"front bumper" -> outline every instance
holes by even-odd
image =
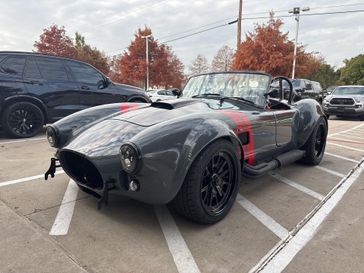
[[[92,158],[74,151],[66,149],[59,150],[59,159],[55,158],[51,159],[51,164],[49,169],[45,175],[46,180],[49,174],[53,178],[57,167],[62,167],[66,174],[71,178],[82,188],[92,195],[101,198],[105,197],[105,192],[126,197],[150,204],[167,204],[175,195],[178,187],[174,182],[170,174],[167,176],[156,169],[154,164],[153,168],[147,163],[140,172],[135,175],[124,172],[121,167],[120,161],[118,156],[113,156],[106,158]],[[139,186],[138,191],[133,191],[129,189],[129,184],[132,180],[137,182]],[[57,161],[61,165],[56,165]]]
[[[323,109],[326,115],[336,115],[343,116],[358,117],[364,115],[364,107],[360,105],[346,106],[337,106],[325,105],[324,104]]]

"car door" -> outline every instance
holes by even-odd
[[[290,109],[286,109],[282,110],[274,110],[274,113],[276,121],[276,141],[277,147],[283,147],[291,142],[293,134],[293,130],[294,116],[296,112],[296,110]]]
[[[304,80],[305,86],[305,91],[303,93],[303,97],[305,98],[309,98],[316,99],[316,94],[313,88],[312,82],[308,80]]]
[[[265,159],[270,157],[274,153],[276,149],[276,118],[274,112],[268,111],[261,109],[251,112],[251,119],[252,139],[254,142],[254,151],[255,161],[265,160]]]
[[[32,86],[28,85],[29,89],[34,93],[37,93],[38,95],[45,104],[47,108],[49,116],[52,121],[59,119],[82,109],[79,102],[79,91],[77,85],[72,80],[66,70],[64,63],[64,59],[40,56],[34,56],[35,63],[39,70],[42,80],[41,78],[40,84],[35,84]],[[33,60],[29,59],[30,65],[34,66]]]
[[[23,73],[25,62],[25,56],[9,55],[7,56],[3,54],[0,58],[0,102],[9,97],[17,95],[24,92],[24,88],[25,89],[22,75]]]
[[[72,75],[73,79],[77,85],[80,90],[80,104],[82,108],[86,108],[94,106],[99,105],[118,102],[126,100],[125,95],[120,94],[111,88],[110,89],[110,84],[107,83],[105,76],[98,71],[92,67],[86,64],[80,62],[70,61],[66,62],[68,68]]]

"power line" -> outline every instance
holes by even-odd
[[[201,30],[185,35],[165,41],[160,42],[162,43],[169,43],[173,42],[200,34],[206,32],[216,29],[228,26],[236,22],[237,20],[222,24],[205,29]],[[325,12],[307,13],[301,15],[303,16],[317,16],[330,15],[339,14],[356,13],[360,13],[364,12],[364,9],[357,10],[337,11],[329,12]],[[187,30],[177,33],[164,36],[161,37],[162,39],[179,35],[187,33],[191,31],[200,29],[218,23],[223,22],[237,17],[231,17],[227,18],[207,24],[202,26]],[[263,16],[247,17],[243,17],[242,20],[255,20],[275,18],[279,19],[292,17],[292,15],[276,15],[272,16]],[[315,7],[310,9],[336,8],[347,6],[355,6],[364,5],[364,3],[360,4],[349,4],[337,5],[321,7]],[[244,15],[263,14],[268,12],[257,12],[255,13],[246,14]],[[125,48],[121,49],[117,49],[105,53],[110,53],[127,49]],[[278,12],[283,12],[286,10],[279,10]],[[158,3],[163,2],[162,0]]]
[[[364,12],[364,9],[360,9],[362,10],[355,10],[341,11],[329,12],[313,13],[309,13],[303,14],[300,16],[308,16],[325,15],[341,14],[354,13],[359,13]]]
[[[355,13],[359,13],[364,12],[364,8],[363,10],[354,10],[344,11],[328,12],[310,13],[302,14],[302,16],[312,16],[329,15],[338,14]],[[221,25],[203,30],[179,37],[178,37],[174,39],[162,42],[163,43],[168,43],[176,41],[190,37],[205,32],[210,31],[214,29],[223,27],[228,26],[228,24],[224,24],[222,25]],[[272,17],[270,16],[260,16],[256,17],[245,17],[241,19],[243,20],[249,20],[268,19]],[[278,19],[292,17],[292,15],[281,15],[277,16],[273,16],[273,18],[280,18]]]

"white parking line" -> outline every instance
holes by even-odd
[[[271,176],[280,181],[302,192],[315,198],[315,199],[322,200],[324,199],[324,196],[308,188],[307,188],[280,175],[275,173],[274,172]]]
[[[355,130],[364,126],[364,124],[360,124],[352,128],[342,131],[328,135],[328,137],[330,137],[341,134],[347,133]]]
[[[358,139],[363,140],[363,139],[362,135],[361,137],[354,135],[349,134],[345,134],[346,137],[349,137],[349,138],[346,139],[348,139],[351,137],[354,138]]]
[[[331,141],[335,141],[347,143],[356,144],[363,145],[364,143],[364,142],[360,142],[355,140],[346,139],[334,137],[329,137]]]
[[[281,239],[282,239],[286,238],[289,233],[289,231],[282,226],[252,203],[241,195],[239,193],[237,202],[246,210],[276,235]]]
[[[348,146],[334,143],[330,142],[327,142],[327,144],[328,144],[340,147],[351,150],[360,152],[364,152],[364,150],[356,148],[355,148]]]
[[[321,166],[315,166],[315,168],[316,168],[323,171],[328,173],[342,178],[346,176],[343,174],[329,169]]]
[[[199,273],[200,271],[187,245],[176,224],[172,216],[168,210],[165,206],[155,206],[154,208],[169,249],[179,273]]]
[[[250,272],[279,273],[283,271],[290,263],[297,254],[313,237],[316,233],[317,230],[322,223],[340,201],[351,186],[357,180],[364,169],[364,162],[362,158],[362,163],[346,178],[341,181],[317,207],[314,211],[307,216],[307,221],[303,223],[303,226],[293,235],[289,237],[276,247],[274,252],[270,251],[271,255],[270,255],[259,262]]]
[[[62,203],[60,207],[54,223],[49,234],[52,235],[58,236],[59,235],[65,235],[69,232],[68,231],[72,218],[76,201],[79,188],[78,187],[76,183],[72,180],[70,180],[63,198]]]
[[[0,187],[2,187],[19,183],[21,183],[30,181],[42,178],[44,179],[44,174],[40,174],[42,175],[37,175],[13,180],[8,181],[0,182]],[[60,170],[56,172],[55,175],[62,174],[65,172],[62,170]]]
[[[353,159],[338,155],[326,152],[325,151],[325,155],[327,155],[338,158],[344,160],[355,163],[359,163],[359,161],[355,160],[353,160]]]
[[[32,138],[19,140],[9,141],[0,142],[0,145],[7,144],[19,143],[23,142],[34,141],[42,140],[46,140],[47,139],[43,137],[41,138]]]

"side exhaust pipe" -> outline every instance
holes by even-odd
[[[243,175],[247,176],[248,177],[256,177],[261,176],[268,172],[281,167],[286,166],[295,162],[303,158],[305,154],[305,151],[300,150],[296,149],[298,150],[292,150],[288,152],[278,156],[269,162],[260,164],[255,166],[250,165],[248,164],[244,164],[243,171]]]

